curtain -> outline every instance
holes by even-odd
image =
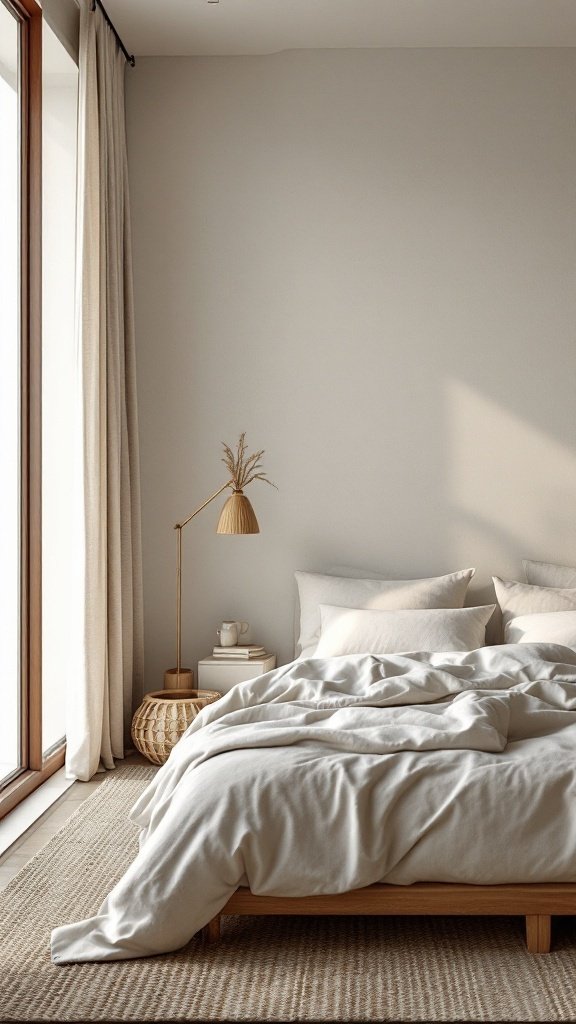
[[[76,319],[82,428],[79,446],[83,485],[80,509],[83,599],[81,635],[82,650],[74,677],[70,681],[67,715],[67,776],[87,781],[100,767],[114,768],[114,759],[124,757],[133,707],[142,690],[143,658],[140,505],[132,272],[124,101],[125,60],[99,9],[91,12],[89,0],[81,0],[80,9]]]

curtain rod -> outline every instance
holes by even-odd
[[[91,11],[94,12],[97,5],[100,9],[106,22],[112,31],[120,48],[124,55],[127,62],[133,67],[135,66],[135,57],[128,52],[120,37],[101,0],[92,0],[91,7]]]

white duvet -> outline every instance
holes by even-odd
[[[538,644],[491,647],[468,653],[398,655],[381,658],[358,656],[298,661],[238,686],[199,715],[130,813],[142,830],[140,853],[93,918],[54,929],[51,954],[54,962],[127,959],[180,948],[223,907],[238,885],[249,885],[254,893],[294,896],[341,892],[383,881],[402,885],[424,880],[476,883],[576,881],[576,652],[562,646]]]

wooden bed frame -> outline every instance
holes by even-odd
[[[247,888],[239,888],[217,916],[202,929],[203,939],[210,943],[218,941],[220,934],[220,919],[222,915],[369,915],[373,916],[408,915],[525,916],[527,949],[531,953],[549,953],[551,945],[551,915],[576,915],[576,883],[544,883],[489,885],[476,885],[445,883],[417,883],[405,886],[378,884],[340,894],[294,897],[256,896]]]

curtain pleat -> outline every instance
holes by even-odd
[[[133,707],[142,692],[143,652],[140,502],[132,271],[124,99],[125,60],[99,10],[91,11],[89,0],[82,0],[80,15],[80,47],[77,305],[77,330],[83,414],[83,441],[84,603],[83,670],[78,679],[72,680],[67,731],[67,775],[81,779],[89,779],[99,767],[114,768],[114,759],[124,757]]]

